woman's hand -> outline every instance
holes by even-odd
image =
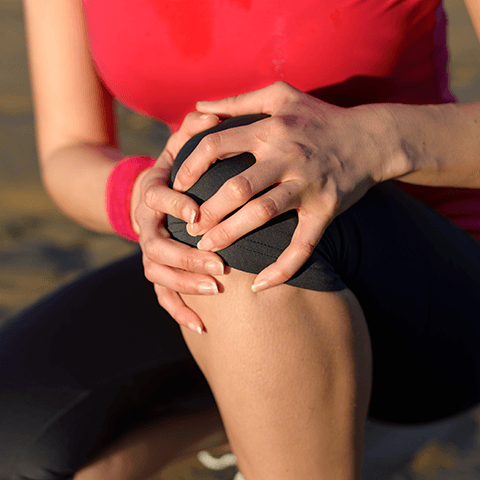
[[[197,107],[199,111],[225,117],[266,112],[270,117],[247,126],[224,130],[205,137],[183,164],[177,174],[173,188],[181,192],[187,191],[215,161],[248,151],[256,157],[256,164],[225,183],[218,192],[201,206],[197,222],[191,222],[187,229],[191,235],[204,234],[198,248],[205,251],[218,251],[230,245],[237,239],[285,211],[295,209],[298,213],[298,225],[290,244],[277,260],[256,277],[252,290],[258,291],[283,283],[291,277],[311,255],[325,230],[334,218],[361,198],[375,183],[405,172],[406,165],[402,156],[395,166],[394,142],[389,137],[392,126],[392,117],[384,106],[364,106],[347,109],[333,106],[301,92],[282,81],[260,90],[214,102],[198,102]],[[259,197],[249,201],[255,195],[271,186],[275,186]],[[224,221],[223,217],[240,207],[239,211]]]
[[[184,143],[194,135],[217,124],[219,120],[215,115],[203,115],[196,112],[187,115],[180,129],[169,138],[165,148],[153,167],[142,172],[136,182],[132,194],[132,222],[134,230],[139,233],[146,278],[153,283],[159,303],[180,324],[200,333],[204,330],[204,325],[198,315],[185,305],[179,293],[209,295],[218,293],[217,283],[211,275],[223,275],[223,261],[213,253],[200,251],[171,239],[165,225],[167,213],[188,222],[192,223],[198,215],[199,207],[191,198],[169,188],[170,174],[174,159]]]

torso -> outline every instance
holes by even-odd
[[[439,73],[435,58],[435,40],[436,12],[440,0],[295,0],[136,0],[84,0],[92,54],[102,79],[114,95],[123,103],[143,113],[171,124],[175,129],[187,112],[193,110],[196,101],[224,97],[266,86],[278,80],[283,80],[306,92],[345,82],[353,77],[364,77],[357,86],[349,84],[344,90],[351,97],[350,104],[380,101],[399,101],[413,103],[437,103],[442,100],[438,85]]]
[[[194,110],[196,100],[217,99],[260,88],[279,80],[283,80],[330,103],[347,107],[366,103],[387,102],[421,104],[450,102],[455,100],[448,89],[447,75],[446,20],[439,0],[135,0],[83,0],[86,16],[91,52],[102,81],[118,100],[132,109],[167,123],[175,130],[187,112]],[[422,187],[406,185],[406,189],[480,239],[480,190]]]

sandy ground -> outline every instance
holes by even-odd
[[[66,218],[57,211],[41,187],[37,163],[21,4],[21,0],[0,0],[0,323],[9,315],[82,272],[99,266],[131,252],[134,247],[120,239],[88,231]],[[466,480],[480,479],[480,449],[477,438],[480,409],[454,419],[423,428],[396,428],[372,424],[366,429],[365,479],[403,480],[424,478]],[[451,85],[460,102],[480,101],[480,47],[461,0],[446,0],[445,4],[449,18],[449,33]],[[127,154],[145,153],[154,156],[158,155],[169,133],[164,126],[119,107],[121,142]],[[197,459],[190,456],[163,473],[162,478],[168,480],[198,478],[234,479],[235,469],[231,467],[216,471],[203,468]],[[223,447],[213,453],[224,453]]]

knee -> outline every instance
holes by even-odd
[[[231,268],[229,273],[218,278],[221,294],[214,296],[183,296],[184,301],[199,314],[207,324],[207,330],[214,335],[218,331],[225,335],[228,330],[232,329],[239,335],[253,330],[257,338],[263,331],[267,333],[274,327],[276,331],[309,329],[317,331],[331,332],[331,338],[340,343],[344,343],[351,339],[353,332],[357,330],[355,325],[364,323],[364,316],[360,305],[353,293],[347,289],[336,292],[322,292],[299,288],[284,284],[255,294],[250,288],[256,275]]]
[[[275,424],[275,419],[269,415],[277,409],[292,412],[297,408],[313,411],[324,406],[326,412],[330,408],[339,419],[355,418],[360,432],[367,412],[371,385],[371,359],[369,338],[363,313],[354,295],[348,290],[337,292],[319,292],[283,285],[254,294],[249,287],[254,275],[234,270],[224,280],[224,292],[214,298],[185,297],[186,302],[199,312],[208,332],[201,336],[185,331],[184,335],[193,354],[210,384],[227,422],[227,428],[236,429],[247,417],[262,422],[268,417]]]
[[[363,312],[355,296],[348,289],[338,292],[319,292],[283,285],[254,294],[250,287],[255,275],[232,269],[231,273],[222,278],[223,293],[214,297],[184,296],[185,302],[198,313],[206,326],[207,333],[201,337],[189,332],[183,333],[195,358],[204,372],[217,369],[219,365],[241,359],[240,363],[261,364],[264,370],[270,369],[273,376],[279,371],[278,362],[284,362],[302,355],[314,362],[329,358],[334,360],[329,364],[334,368],[360,372],[368,391],[371,363],[370,340]]]
[[[243,153],[229,158],[213,164],[205,173],[186,193],[190,196],[200,205],[214,195],[227,181],[241,173],[248,168],[255,164],[255,157],[249,152]],[[246,125],[262,119],[267,115],[259,114],[231,118],[212,128],[198,134],[189,140],[181,149],[176,158],[172,169],[171,180],[173,182],[180,167],[197,146],[204,137],[213,132]],[[194,246],[198,243],[199,239],[189,236],[186,232],[185,228],[186,224],[181,220],[169,215],[167,219],[168,228],[173,238],[186,244]]]
[[[129,456],[122,452],[116,452],[105,455],[79,470],[74,476],[73,480],[122,480],[130,478],[130,474],[132,469],[132,460]]]

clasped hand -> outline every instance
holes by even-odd
[[[282,213],[294,209],[298,212],[298,224],[290,244],[275,262],[258,274],[252,287],[255,292],[286,282],[310,256],[331,221],[363,196],[369,188],[381,180],[392,149],[384,139],[388,122],[388,112],[373,106],[342,108],[325,103],[282,82],[279,82],[260,90],[214,102],[198,102],[196,113],[188,115],[180,130],[173,135],[155,165],[142,179],[142,199],[135,211],[135,220],[139,229],[146,276],[154,283],[159,302],[179,323],[196,330],[203,325],[197,315],[185,305],[179,294],[211,294],[218,293],[213,275],[223,273],[221,259],[213,253],[230,245],[237,239]],[[216,194],[199,207],[185,193],[213,163],[246,151],[251,152],[257,158],[254,165],[225,183]],[[219,118],[263,112],[271,116],[246,126],[224,130],[204,137],[192,154],[185,160],[178,172],[172,189],[167,188],[173,160],[185,141],[195,134],[216,124]],[[197,250],[170,239],[165,226],[166,213],[188,222],[188,233],[203,236]],[[251,198],[272,186],[265,194]],[[223,220],[230,213],[238,209],[235,214]]]

